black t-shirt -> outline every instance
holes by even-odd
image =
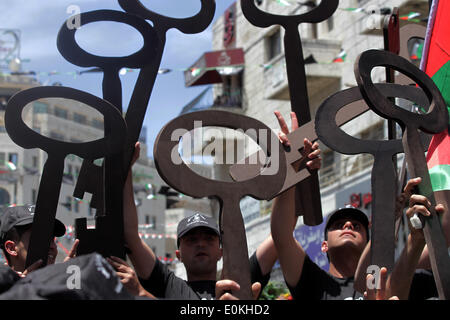
[[[433,274],[431,271],[423,269],[418,269],[415,273],[412,282],[409,295],[409,300],[425,300],[438,299],[438,294]]]
[[[10,289],[17,281],[21,279],[21,277],[14,271],[8,266],[2,265],[0,265],[0,293],[2,293]]]
[[[149,278],[145,279],[139,278],[142,285],[146,290],[154,295],[158,298],[181,300],[197,300],[201,299],[206,300],[210,300],[215,298],[215,287],[216,281],[186,281],[178,277],[157,259],[154,268]],[[270,273],[266,275],[262,275],[259,263],[256,257],[256,252],[250,257],[251,279],[252,283],[256,282],[260,282],[263,288],[268,282],[270,277]]]
[[[299,281],[295,287],[288,286],[293,298],[296,300],[362,300],[364,295],[354,289],[354,278],[338,278],[331,275],[318,266],[306,255],[302,272]]]

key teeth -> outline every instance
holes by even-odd
[[[97,209],[97,214],[104,214],[103,197],[102,178],[103,176],[102,167],[95,165],[92,160],[85,159],[82,164],[78,178],[74,189],[73,196],[79,199],[83,199],[86,192],[92,194],[90,206]]]

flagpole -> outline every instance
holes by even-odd
[[[440,0],[429,0],[431,1],[431,3],[428,22],[426,34],[424,44],[422,57],[420,65],[420,69],[425,72],[427,67],[429,50],[432,36],[436,18],[439,1]]]

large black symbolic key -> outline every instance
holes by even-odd
[[[207,110],[183,115],[169,122],[159,133],[154,146],[154,154],[156,167],[161,177],[173,188],[184,194],[197,198],[210,197],[215,197],[219,199],[221,206],[219,223],[222,235],[223,253],[223,265],[222,278],[236,281],[240,286],[241,290],[233,294],[242,299],[252,299],[250,271],[247,243],[242,215],[239,204],[242,197],[249,195],[258,199],[268,199],[274,196],[280,189],[285,179],[286,169],[283,148],[278,139],[266,125],[252,118],[228,112]],[[178,151],[179,140],[183,134],[193,130],[197,121],[201,121],[203,127],[218,126],[233,129],[243,129],[256,142],[260,144],[267,157],[270,152],[270,165],[259,175],[247,181],[235,182],[216,181],[199,176],[183,162]],[[251,134],[259,132],[258,137]],[[183,137],[184,140],[190,137]]]
[[[202,32],[208,27],[214,17],[215,9],[215,0],[201,0],[201,8],[199,13],[192,17],[181,19],[170,18],[156,13],[148,9],[138,0],[119,0],[120,5],[125,11],[151,21],[157,35],[155,46],[157,48],[154,59],[149,59],[148,63],[141,69],[127,111],[125,118],[128,128],[128,135],[124,153],[124,158],[125,172],[127,172],[133,155],[135,142],[138,141],[148,104],[158,72],[165,47],[166,41],[166,34],[170,29],[174,28],[186,34],[193,34]]]
[[[315,127],[319,140],[332,149],[341,153],[351,155],[363,153],[369,153],[375,158],[371,176],[372,194],[373,198],[372,205],[372,220],[371,264],[385,267],[391,272],[394,265],[395,249],[395,206],[397,191],[397,178],[394,155],[403,152],[402,140],[361,140],[346,134],[336,123],[336,114],[346,106],[363,99],[359,88],[355,87],[336,93],[325,100],[319,108],[316,114]],[[421,105],[428,106],[428,99],[421,89],[415,87],[390,84],[377,84],[376,86],[384,96],[391,98],[398,97],[415,101]]]
[[[366,102],[373,111],[383,117],[397,121],[403,129],[403,136],[402,140],[409,171],[412,177],[421,177],[422,181],[419,187],[419,192],[428,198],[431,204],[429,217],[423,217],[425,222],[424,233],[430,257],[432,269],[440,299],[450,299],[450,259],[444,234],[442,230],[440,219],[435,210],[436,203],[432,188],[426,161],[423,151],[423,146],[419,134],[419,130],[432,134],[444,131],[448,125],[448,111],[444,100],[439,90],[431,79],[422,71],[405,59],[386,51],[370,50],[361,54],[355,62],[355,72],[357,83]],[[416,82],[425,92],[430,102],[430,108],[426,114],[420,114],[412,113],[399,107],[384,97],[374,85],[371,78],[372,69],[379,66],[392,68],[404,74]]]
[[[81,27],[90,23],[108,21],[123,23],[128,25],[139,31],[143,38],[144,42],[143,47],[138,51],[128,56],[122,57],[113,57],[97,56],[89,53],[82,49],[76,42],[75,37],[77,29],[69,28],[67,23],[63,24],[59,32],[57,40],[57,46],[59,51],[66,60],[80,67],[99,67],[104,73],[102,88],[103,88],[103,98],[111,103],[122,112],[122,88],[119,73],[122,68],[140,68],[147,64],[150,59],[155,56],[157,39],[154,29],[144,20],[136,16],[119,11],[107,10],[98,10],[80,14]]]
[[[50,244],[53,238],[54,222],[57,210],[64,167],[64,159],[69,154],[74,154],[82,158],[91,159],[96,159],[119,152],[124,142],[126,126],[119,111],[106,101],[82,91],[64,87],[37,87],[22,91],[13,96],[8,103],[5,115],[5,123],[8,134],[15,143],[26,149],[37,148],[44,150],[48,156],[41,179],[37,198],[32,230],[26,262],[26,268],[41,258],[44,266],[46,265]],[[22,120],[22,111],[27,104],[42,98],[64,98],[81,102],[97,110],[104,115],[104,118],[114,124],[116,130],[95,141],[83,143],[70,143],[51,139],[40,135],[28,127]]]
[[[270,14],[259,9],[255,4],[255,0],[241,0],[241,5],[243,13],[247,20],[257,27],[267,28],[273,25],[281,25],[285,30],[284,44],[287,73],[292,111],[296,113],[300,125],[308,123],[311,119],[307,89],[305,66],[303,54],[302,44],[299,32],[299,25],[303,23],[319,23],[331,17],[338,7],[339,0],[321,1],[319,5],[310,11],[299,15],[291,16],[285,16]],[[303,214],[309,225],[318,225],[323,221],[320,197],[320,189],[317,171],[315,171],[305,180],[296,186],[296,214]],[[317,197],[309,198],[310,194],[318,194]]]
[[[143,19],[137,16],[119,11],[107,10],[99,10],[80,14],[81,26],[91,23],[105,21],[112,21],[126,24],[134,28],[142,35],[144,42],[143,47],[135,53],[125,57],[106,57],[93,55],[80,48],[75,39],[76,29],[69,29],[67,23],[63,24],[58,35],[57,47],[65,59],[74,64],[83,67],[99,67],[104,73],[102,88],[103,88],[103,98],[113,104],[122,113],[122,87],[118,72],[123,68],[141,68],[155,59],[157,48],[157,36],[152,26]],[[126,175],[123,162],[123,153],[107,158],[104,163],[105,177],[105,199],[97,199],[103,193],[100,189],[103,185],[90,186],[90,189],[81,188],[102,179],[97,178],[93,179],[94,175],[101,171],[89,168],[95,166],[86,160],[82,163],[84,170],[80,172],[74,194],[78,198],[83,198],[85,191],[94,191],[93,195],[98,213],[102,214],[103,205],[105,202],[105,209],[109,214],[122,208],[121,196]],[[115,130],[111,124],[105,121],[105,132]],[[117,214],[117,223],[122,223],[121,214]]]

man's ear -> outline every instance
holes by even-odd
[[[179,250],[176,250],[175,253],[177,258],[181,263],[181,255]]]
[[[323,241],[321,245],[321,250],[323,253],[327,253],[328,249],[328,245],[327,241]]]
[[[4,247],[7,253],[12,256],[17,256],[18,254],[15,242],[11,240],[8,240],[4,243]]]

